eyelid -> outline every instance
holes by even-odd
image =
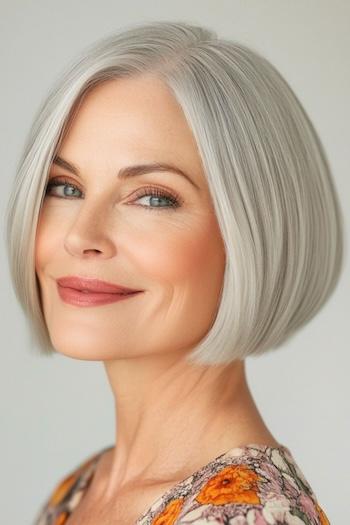
[[[162,185],[153,185],[149,183],[144,186],[142,185],[133,192],[132,193],[136,193],[136,200],[154,192],[154,196],[159,192],[161,192],[159,196],[163,196],[169,200],[174,202],[174,206],[163,207],[159,207],[158,209],[177,208],[182,206],[185,202],[183,198],[174,190]],[[80,192],[83,193],[83,192],[75,182],[65,175],[53,175],[48,178],[46,186],[52,185],[53,187],[57,186],[66,185],[73,187]],[[158,208],[156,207],[139,205],[143,207],[156,210]],[[60,197],[62,198],[73,199],[77,198],[72,196],[68,197]]]
[[[184,201],[177,191],[164,184],[147,182],[143,183],[139,182],[139,183],[135,180],[125,181],[124,185],[125,184],[136,184],[142,188],[147,187],[155,189],[163,189],[163,191],[168,192],[179,200],[182,204]],[[62,182],[67,181],[66,184],[70,184],[78,187],[81,183],[74,181],[71,177],[64,174],[52,174],[50,173],[46,183],[50,182],[54,179],[60,179]]]

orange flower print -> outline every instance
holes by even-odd
[[[330,525],[330,523],[325,513],[322,508],[321,508],[317,502],[316,503],[316,509],[318,513],[321,525]]]
[[[195,499],[200,503],[205,504],[224,505],[229,503],[248,504],[260,504],[260,499],[257,493],[259,476],[247,466],[243,465],[230,465],[224,468],[208,480]]]
[[[50,505],[55,505],[59,504],[64,497],[68,491],[73,485],[77,478],[77,476],[75,473],[65,478],[57,487],[53,493],[49,501]]]
[[[53,525],[63,525],[66,521],[67,519],[69,514],[66,512],[61,512],[56,518]]]
[[[151,525],[173,525],[175,522],[180,512],[184,502],[183,498],[179,498],[171,501],[169,503],[162,512],[162,513],[156,516],[152,521]]]
[[[61,502],[61,501],[73,485],[78,478],[83,472],[86,469],[92,464],[96,457],[95,455],[86,461],[78,468],[60,482],[54,491],[49,501],[50,505],[56,505]]]

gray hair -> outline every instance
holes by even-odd
[[[11,276],[16,295],[23,310],[34,342],[43,354],[54,353],[42,310],[39,285],[35,270],[35,235],[51,162],[69,125],[70,119],[88,91],[101,82],[150,72],[165,82],[182,108],[197,143],[226,251],[226,264],[218,309],[207,334],[186,357],[188,362],[214,365],[261,354],[279,347],[316,315],[335,289],[343,263],[343,220],[339,202],[323,147],[308,116],[291,88],[270,62],[245,45],[217,37],[215,31],[181,22],[158,21],[133,26],[99,40],[85,50],[58,79],[39,109],[32,125],[16,174],[7,209],[7,242]]]

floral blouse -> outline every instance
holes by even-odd
[[[330,525],[328,518],[320,506],[315,495],[288,448],[282,445],[277,447],[255,444],[250,444],[245,446],[233,448],[217,457],[188,477],[175,485],[158,498],[146,512],[137,519],[135,525]],[[107,447],[92,456],[59,482],[41,509],[33,525],[63,525],[78,504],[92,478],[98,461],[104,452],[113,447]]]

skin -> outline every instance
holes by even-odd
[[[225,251],[197,147],[182,110],[165,84],[150,74],[134,78],[111,80],[96,87],[86,95],[60,147],[58,155],[78,167],[79,175],[53,164],[49,175],[50,179],[63,176],[79,188],[72,197],[64,196],[64,186],[55,188],[45,197],[40,215],[36,240],[36,270],[39,281],[45,318],[53,345],[58,352],[72,358],[103,362],[115,403],[116,445],[102,457],[89,490],[89,501],[113,513],[116,496],[146,485],[154,488],[143,510],[159,496],[167,485],[183,479],[215,457],[231,448],[245,444],[256,443],[279,446],[267,428],[254,402],[247,383],[244,360],[213,367],[186,364],[183,358],[207,333],[216,314],[225,266]],[[65,275],[89,276],[145,291],[131,299],[101,306],[79,307],[65,304],[58,296],[55,279]],[[118,180],[116,173],[121,167],[148,162],[167,162],[185,171],[197,187],[179,175],[168,172],[155,172],[125,180]],[[181,196],[182,205],[174,210],[166,198],[158,203],[156,198],[136,196],[136,191],[149,185]]]

